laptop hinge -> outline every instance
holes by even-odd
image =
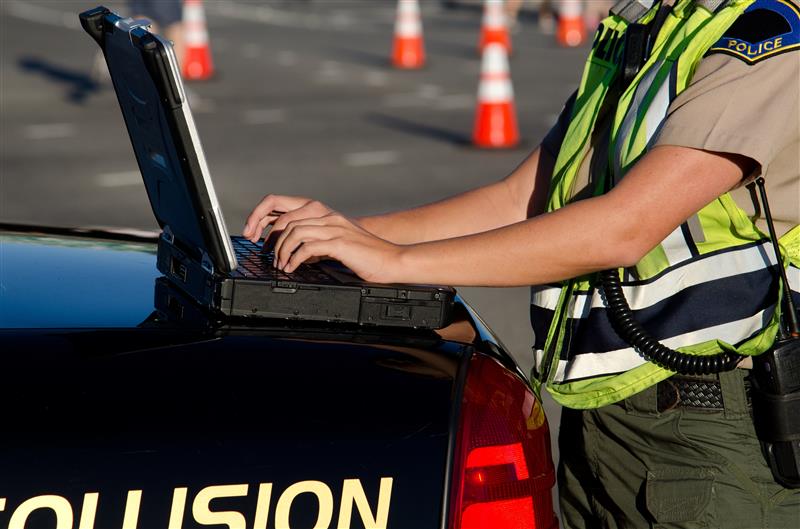
[[[175,238],[173,233],[171,229],[168,225],[164,225],[162,232],[162,235],[161,235],[164,240],[171,245],[174,245],[174,242]]]
[[[120,18],[113,24],[119,29],[125,31],[129,33],[135,29],[140,27],[146,29],[152,26],[152,22],[148,19],[144,18],[139,19],[127,18]]]
[[[212,275],[214,275],[214,269],[213,262],[208,254],[204,250],[200,249],[201,255],[201,267],[207,272]]]

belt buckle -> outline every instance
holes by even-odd
[[[678,387],[669,379],[665,379],[657,384],[657,411],[661,413],[672,410],[678,407],[681,401]]]

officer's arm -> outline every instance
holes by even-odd
[[[674,146],[661,146],[655,148],[636,164],[613,190],[605,195],[573,203],[559,210],[484,233],[447,240],[407,246],[398,251],[397,260],[385,280],[463,285],[507,286],[548,283],[605,269],[633,265],[690,216],[737,184],[754,169],[754,162],[747,157]]]
[[[554,161],[547,151],[537,148],[508,176],[502,180],[437,202],[408,210],[357,219],[364,228],[384,239],[400,244],[409,244],[463,236],[491,230],[519,222],[543,211]]]

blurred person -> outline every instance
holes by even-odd
[[[755,178],[764,178],[784,250],[793,296],[800,303],[800,48],[800,7],[796,0],[680,0],[645,6],[633,0],[619,7],[621,15],[604,19],[587,61],[581,83],[540,145],[505,179],[444,200],[408,210],[351,219],[308,197],[265,196],[247,219],[242,235],[257,242],[268,228],[277,267],[290,273],[305,261],[323,258],[339,260],[368,282],[490,286],[533,285],[530,312],[534,332],[532,381],[537,392],[544,388],[563,406],[558,481],[564,528],[652,528],[656,527],[797,528],[800,490],[788,488],[774,478],[753,427],[749,397],[751,357],[768,351],[778,335],[780,304],[772,248],[761,223],[764,209],[744,188]],[[732,355],[733,362],[718,374],[687,376],[660,365],[617,333],[597,272],[610,269],[620,276],[629,300],[650,335],[694,356]],[[616,53],[631,23],[641,21],[657,39],[645,63],[636,62],[647,49]]]
[[[182,0],[128,0],[129,13],[133,13],[130,18],[139,19],[147,19],[151,21],[151,31],[162,35],[172,42],[178,66],[183,62],[184,55],[183,4]],[[101,84],[111,81],[103,51],[97,51],[94,57],[89,76],[94,82]]]
[[[184,54],[183,0],[128,0],[128,8],[134,19],[146,18],[152,21],[151,31],[162,35],[172,42],[175,55],[179,65],[183,62]]]
[[[537,14],[537,21],[540,31],[545,34],[552,34],[555,32],[556,18],[551,4],[553,0],[540,0],[537,2],[531,2],[531,4],[538,3]],[[524,0],[506,0],[506,11],[509,29],[516,32],[519,28],[519,13],[523,5]]]
[[[586,27],[590,34],[596,30],[601,20],[608,16],[610,9],[614,3],[612,0],[585,0],[584,20]]]

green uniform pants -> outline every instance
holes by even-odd
[[[657,389],[653,387],[619,403],[592,410],[563,410],[559,439],[560,455],[558,474],[563,528],[653,528],[800,529],[800,489],[790,490],[775,483],[762,455],[752,422],[747,395],[747,370],[737,370],[719,375],[724,408],[720,410],[680,407],[659,413],[657,405]]]

